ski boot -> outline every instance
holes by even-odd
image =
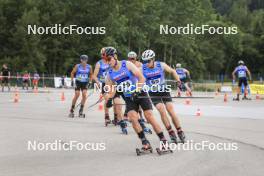
[[[119,124],[121,128],[122,133],[127,135],[128,133],[127,129],[127,125],[125,121],[123,120],[122,119],[119,123]]]
[[[74,113],[75,105],[72,105],[70,111],[70,113],[68,117],[73,118],[74,118]]]
[[[151,129],[147,128],[144,123],[144,119],[141,118],[138,120],[140,125],[142,128],[144,132],[145,133],[152,134],[152,133]]]
[[[83,105],[81,105],[79,112],[79,117],[81,118],[85,118],[85,114],[83,112]]]
[[[162,144],[159,144],[163,146],[160,148],[156,148],[157,153],[160,155],[169,153],[173,153],[173,151],[168,147],[169,146],[165,147],[167,144],[168,143],[166,139],[165,138],[161,140],[160,143]]]
[[[119,125],[118,119],[116,118],[115,117],[113,121],[112,119],[112,124],[116,125],[115,126]]]
[[[105,125],[107,128],[108,124],[111,124],[111,121],[108,114],[106,114],[105,117]]]
[[[177,133],[181,143],[185,143],[185,139],[186,139],[185,135],[183,131],[178,131]]]
[[[240,101],[239,97],[235,98],[233,98],[233,101]]]
[[[170,130],[169,132],[170,140],[171,138],[171,143],[173,143],[177,144],[178,143],[176,134],[174,130]]]
[[[71,108],[70,113],[68,117],[73,118],[74,118],[74,110],[72,109]]]
[[[141,149],[137,148],[136,149],[137,156],[139,156],[143,154],[152,153],[153,153],[153,150],[148,140],[147,139],[143,139],[145,140],[142,140],[142,148]]]
[[[112,124],[116,125],[115,126],[119,125],[118,121],[117,116],[118,115],[114,114],[114,120],[112,120]]]

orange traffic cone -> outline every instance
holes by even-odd
[[[201,111],[199,107],[196,112],[196,116],[201,116]]]
[[[65,101],[65,96],[63,91],[61,94],[61,101]]]
[[[224,102],[227,102],[228,101],[227,94],[225,92],[224,98]]]
[[[104,108],[103,102],[100,102],[98,108],[99,111],[102,111]]]
[[[260,96],[258,92],[257,92],[256,96],[256,100],[260,100]]]
[[[19,96],[18,92],[16,92],[14,98],[14,103],[18,103],[19,101]]]

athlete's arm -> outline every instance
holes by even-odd
[[[94,73],[93,75],[93,69],[91,65],[90,68],[90,76],[89,74],[90,81],[92,81],[94,76],[93,77]]]
[[[129,61],[127,61],[127,66],[128,70],[130,70],[134,75],[134,76],[138,78],[138,82],[137,89],[139,91],[141,90],[145,82],[145,79],[139,68],[137,68],[134,64]]]
[[[246,71],[249,77],[249,80],[253,79],[251,77],[251,73],[247,67],[246,66]]]
[[[77,65],[75,65],[71,73],[71,81],[73,81],[75,73],[77,72]]]
[[[95,66],[93,77],[93,79],[99,86],[99,82],[97,77],[99,72],[100,66],[101,65],[97,62]]]
[[[184,70],[184,71],[187,75],[188,78],[191,79],[189,70],[185,69]]]
[[[105,96],[106,102],[109,98],[113,98],[116,92],[115,84],[114,83],[109,77],[109,75],[107,75],[106,78],[106,83],[105,81],[106,86],[104,86],[108,88],[108,90],[106,90]]]
[[[232,72],[233,82],[236,78],[236,74],[235,76],[237,70],[235,68],[234,71]]]
[[[180,79],[177,73],[176,74],[176,70],[175,70],[166,64],[167,63],[161,62],[161,65],[165,72],[172,74],[175,80],[179,82],[180,82]]]

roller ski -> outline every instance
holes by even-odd
[[[141,149],[137,148],[136,147],[136,152],[137,156],[139,156],[145,154],[153,153],[153,150],[148,140],[144,140],[143,142],[142,140],[142,145],[143,145]]]
[[[173,153],[173,152],[168,146],[168,144],[166,148],[166,144],[167,144],[169,143],[165,140],[164,140],[160,142],[163,143],[162,147],[160,148],[156,148],[157,153],[160,155],[171,153]]]
[[[186,141],[186,138],[184,132],[182,131],[178,131],[178,134],[177,132],[179,139],[178,143],[183,143],[183,145]]]
[[[122,133],[126,135],[128,134],[127,127],[127,125],[125,121],[123,120],[122,119],[119,123],[119,124],[121,128]]]
[[[240,101],[240,99],[238,98],[233,98],[233,101]]]
[[[244,96],[242,99],[243,100],[250,100],[252,99]]]

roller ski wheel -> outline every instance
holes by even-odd
[[[174,152],[170,149],[164,149],[156,148],[157,153],[160,155],[171,153],[172,153]]]
[[[74,118],[74,113],[73,112],[69,112],[71,113],[67,116],[70,118]]]
[[[251,98],[245,97],[243,97],[242,100],[251,100]]]
[[[144,132],[148,134],[152,134],[152,130],[148,128],[144,128]]]
[[[148,146],[143,146],[141,149],[137,148],[136,147],[136,152],[137,156],[141,156],[140,155],[153,153],[153,151],[152,147],[148,144]]]

